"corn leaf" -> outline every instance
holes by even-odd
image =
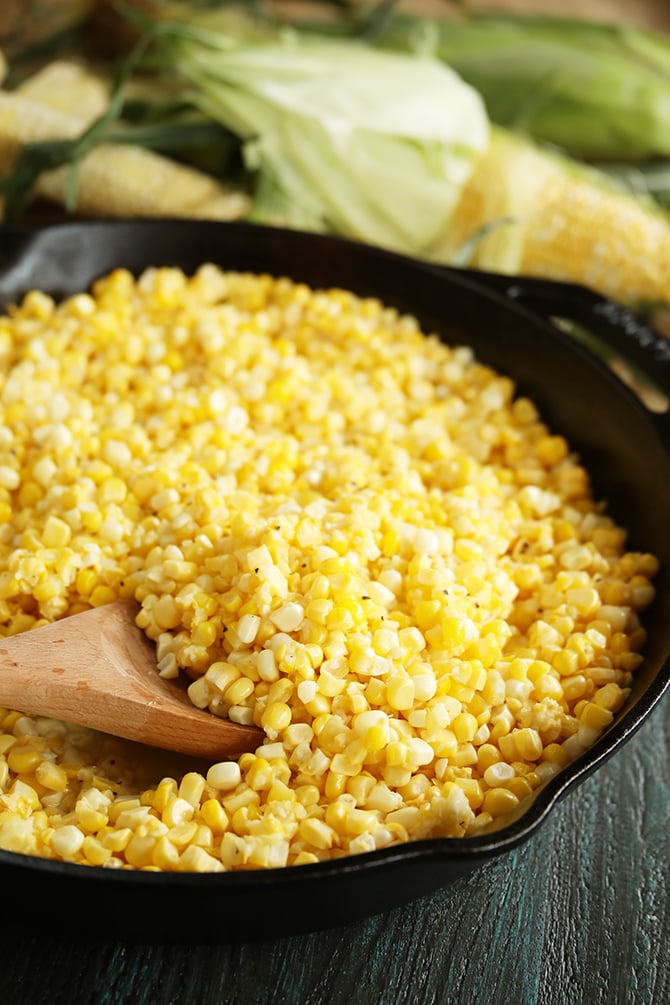
[[[443,232],[477,157],[488,144],[488,121],[479,95],[439,61],[377,51],[354,41],[320,39],[289,34],[275,41],[241,45],[229,35],[175,25],[171,33],[166,30],[160,40],[172,72],[183,80],[194,104],[205,114],[242,137],[247,167],[259,177],[254,216],[310,229],[327,230],[416,254],[424,254]]]
[[[53,140],[30,143],[22,147],[12,171],[0,181],[0,195],[4,196],[4,223],[14,222],[20,218],[39,178],[44,172],[63,166],[68,166],[66,207],[71,211],[76,207],[76,165],[99,143],[105,139],[109,129],[118,119],[123,107],[123,86],[141,61],[154,36],[153,30],[142,38],[119,67],[108,105],[103,114],[93,121],[79,136],[69,140]]]
[[[670,40],[661,34],[623,25],[593,23],[586,20],[543,16],[482,14],[459,21],[424,19],[409,15],[394,14],[380,21],[374,42],[383,48],[427,54],[444,60],[482,95],[492,121],[558,147],[579,158],[638,161],[657,156],[670,157]]]

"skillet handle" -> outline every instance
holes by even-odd
[[[545,320],[564,319],[574,322],[599,338],[627,362],[632,364],[667,396],[670,397],[670,342],[627,308],[580,285],[527,277],[514,277],[484,272],[478,273],[472,278]]]

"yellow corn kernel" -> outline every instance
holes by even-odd
[[[520,801],[532,794],[533,788],[526,776],[515,776],[514,778],[510,779],[505,786],[505,789],[514,795]]]
[[[334,831],[336,835],[344,836],[346,832],[346,819],[351,810],[350,806],[338,800],[327,805],[325,816],[325,824]]]
[[[378,820],[377,816],[374,812],[353,807],[346,816],[345,821],[345,829],[347,834],[354,835],[360,835],[371,832],[378,826]]]
[[[365,743],[361,740],[354,740],[347,745],[342,753],[336,753],[333,757],[331,763],[332,771],[339,774],[343,774],[349,776],[353,776],[359,773],[368,753]]]
[[[478,760],[477,751],[472,743],[466,743],[459,746],[458,750],[450,756],[452,764],[458,767],[465,767],[477,764]]]
[[[371,792],[375,785],[375,778],[371,775],[361,774],[356,776],[348,778],[347,781],[346,789],[354,798],[358,806],[365,806]]]
[[[320,850],[329,850],[337,841],[337,835],[334,829],[325,822],[315,818],[308,818],[300,822],[299,827],[300,838],[306,843]]]
[[[101,843],[101,841],[88,834],[84,839],[82,849],[85,858],[91,865],[100,866],[104,866],[108,861],[112,854],[111,850]]]
[[[223,661],[218,661],[211,664],[205,673],[205,678],[208,683],[223,695],[232,683],[241,678],[241,672],[238,668],[227,662]]]
[[[81,800],[77,803],[75,813],[78,826],[87,833],[94,834],[107,824],[108,820],[107,814],[90,806],[83,804]]]
[[[285,702],[274,702],[266,707],[261,717],[261,725],[269,735],[278,734],[289,726],[292,719],[292,715],[290,707]]]
[[[613,720],[613,713],[609,709],[598,704],[593,701],[587,701],[577,715],[582,725],[594,730],[601,731],[609,726]]]
[[[210,646],[215,642],[217,633],[215,624],[210,621],[204,621],[198,625],[192,636],[192,641],[194,645],[201,646],[206,648]]]
[[[551,673],[546,673],[535,681],[533,691],[538,700],[541,701],[546,698],[550,698],[556,701],[560,702],[564,696],[564,692],[560,681]]]
[[[438,758],[448,758],[454,755],[458,748],[459,742],[453,730],[449,729],[442,729],[423,736],[429,742]]]
[[[440,600],[422,600],[416,607],[414,611],[414,617],[419,628],[423,630],[432,626],[436,621],[441,608]]]
[[[164,835],[157,839],[151,851],[151,860],[154,866],[163,871],[171,871],[177,869],[179,862],[180,852],[177,846],[172,842],[168,836]]]
[[[381,543],[381,549],[384,555],[388,557],[392,557],[400,552],[402,542],[400,537],[396,531],[389,529],[383,535]]]
[[[199,805],[206,784],[205,779],[199,772],[188,772],[181,780],[178,790],[178,797],[184,800],[188,803],[196,810]]]
[[[580,673],[571,677],[565,678],[562,680],[563,693],[566,700],[571,703],[575,702],[581,698],[588,690],[588,682],[585,676]]]
[[[127,863],[137,869],[145,868],[153,864],[153,853],[156,842],[155,838],[149,835],[143,835],[133,834],[128,843],[124,852]]]
[[[519,759],[519,752],[516,743],[516,732],[508,732],[497,738],[498,745],[501,753],[506,762],[509,763]]]
[[[512,811],[519,805],[519,798],[508,788],[499,787],[488,790],[484,796],[482,807],[483,811],[491,815],[494,819]]]
[[[411,677],[404,675],[397,674],[389,678],[386,683],[386,689],[387,701],[390,707],[397,711],[403,711],[411,708],[414,702],[415,690],[414,683]]]
[[[176,781],[171,778],[165,778],[158,785],[154,793],[152,802],[156,810],[162,815],[169,801],[177,795],[178,791],[178,786]]]
[[[92,569],[82,569],[77,573],[76,580],[76,588],[78,593],[82,596],[88,596],[94,589],[98,581],[98,574]]]
[[[160,630],[164,631],[175,628],[181,622],[181,612],[173,596],[169,594],[165,594],[160,597],[151,610],[151,614],[157,625]]]
[[[595,704],[616,713],[623,705],[626,699],[626,694],[618,684],[614,682],[610,682],[597,690],[593,696],[592,700]]]
[[[7,762],[10,769],[18,774],[28,774],[34,771],[42,763],[42,757],[40,753],[32,747],[19,745],[15,745],[7,752]]]
[[[544,760],[557,764],[561,767],[565,767],[569,763],[570,759],[567,753],[559,743],[550,743],[544,748],[543,755]]]
[[[315,854],[302,850],[298,854],[293,860],[292,864],[296,866],[318,863],[319,859]]]
[[[171,843],[181,849],[185,848],[194,841],[198,831],[198,824],[193,820],[183,820],[170,828],[167,835]]]
[[[316,785],[306,784],[297,786],[295,793],[297,801],[307,808],[315,806],[319,803],[321,795],[319,788]]]
[[[476,811],[481,807],[484,797],[482,786],[480,781],[474,778],[458,777],[454,781],[458,788],[462,790],[465,794],[471,809]]]
[[[240,677],[226,689],[223,696],[225,701],[232,705],[237,705],[241,704],[254,693],[254,682],[244,677]]]
[[[66,772],[60,765],[44,760],[39,764],[35,770],[35,776],[40,785],[49,790],[55,792],[61,792],[66,788],[68,781],[68,777]]]
[[[117,596],[114,590],[107,586],[98,583],[94,588],[90,595],[89,600],[90,604],[94,607],[103,606],[116,600]]]
[[[515,745],[519,755],[523,760],[534,761],[541,757],[543,752],[543,746],[541,738],[538,732],[531,728],[523,728],[514,732],[513,736]]]
[[[499,762],[501,758],[500,750],[494,745],[490,743],[485,743],[480,746],[477,751],[479,769],[483,774],[488,767]]]
[[[345,773],[341,773],[331,770],[327,774],[324,790],[327,799],[332,800],[336,799],[347,790],[347,784],[349,780],[349,776]]]
[[[220,802],[214,798],[210,798],[203,803],[200,810],[200,815],[207,826],[211,829],[214,834],[221,834],[226,831],[229,821],[227,814]]]
[[[42,541],[45,547],[50,548],[59,548],[64,547],[69,543],[71,536],[71,527],[62,519],[54,515],[50,515],[47,519],[42,535]]]
[[[294,790],[288,787],[286,783],[290,777],[290,771],[285,775],[286,781],[281,778],[275,777],[272,785],[268,791],[267,798],[268,804],[274,801],[281,802],[287,802],[292,803],[296,802],[296,798]]]
[[[270,789],[274,780],[273,772],[269,762],[262,757],[257,757],[252,765],[246,773],[246,782],[254,790]]]
[[[103,846],[107,848],[113,853],[118,853],[123,851],[133,835],[133,831],[129,828],[113,828],[115,829],[102,828],[98,834],[97,838]]]
[[[448,615],[442,617],[440,625],[442,632],[443,642],[446,648],[451,648],[456,649],[464,644],[466,636],[465,626],[462,620],[453,616]]]

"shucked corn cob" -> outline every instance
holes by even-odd
[[[243,193],[231,190],[210,176],[154,152],[127,145],[102,145],[86,156],[78,167],[77,210],[84,216],[184,216],[225,220],[242,216],[248,205],[248,198]],[[0,91],[0,177],[9,171],[22,145],[32,142],[76,137],[106,106],[106,91],[97,77],[67,63],[61,63],[14,92]],[[64,203],[66,186],[65,169],[59,169],[42,175],[37,184],[37,194],[58,203]]]
[[[109,87],[104,80],[89,72],[83,65],[67,60],[55,60],[28,78],[17,87],[16,93],[29,102],[44,106],[69,115],[74,115],[83,123],[88,124],[104,112],[109,102]]]
[[[476,164],[441,248],[435,250],[435,257],[450,263],[478,232],[490,231],[474,242],[468,264],[484,269],[577,282],[618,300],[670,302],[670,217],[652,204],[620,190],[596,172],[583,169],[503,130],[492,130],[489,148]]]
[[[497,826],[522,810],[539,786],[586,749],[612,721],[627,697],[645,636],[638,614],[653,598],[654,557],[625,550],[625,534],[590,496],[587,475],[561,436],[552,435],[529,400],[514,396],[512,382],[474,361],[468,348],[450,348],[420,333],[415,320],[340,290],[316,292],[284,279],[233,274],[206,265],[191,279],[174,269],[150,270],[137,280],[120,270],[58,306],[37,291],[0,323],[0,634],[14,633],[123,595],[142,603],[138,622],[155,641],[162,674],[187,673],[191,701],[210,712],[261,725],[268,738],[253,754],[185,774],[165,762],[149,778],[137,748],[70,733],[60,724],[0,708],[0,847],[92,866],[205,872],[312,863],[429,836],[461,836]]]

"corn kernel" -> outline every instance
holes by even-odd
[[[303,841],[312,846],[320,850],[329,850],[337,840],[337,836],[333,828],[326,823],[315,818],[307,818],[300,823],[299,828],[299,832]]]
[[[279,701],[268,705],[261,716],[261,725],[269,735],[276,735],[285,729],[290,725],[292,718],[291,708],[285,703]]]
[[[201,817],[207,825],[215,834],[222,833],[227,829],[229,821],[226,813],[222,805],[216,799],[210,798],[203,803],[200,812]]]
[[[484,812],[489,813],[494,819],[512,811],[519,805],[519,798],[511,791],[507,788],[501,787],[491,789],[485,793],[482,807]]]
[[[594,702],[588,701],[584,705],[578,715],[580,722],[585,726],[593,730],[601,731],[609,726],[613,719],[613,713],[609,709]]]
[[[208,771],[206,777],[207,784],[220,791],[230,791],[238,786],[241,780],[241,773],[239,765],[231,761],[229,762],[220,762],[211,766]]]
[[[77,827],[73,825],[64,825],[55,829],[51,837],[51,847],[55,854],[64,859],[72,858],[80,851],[84,843],[85,837],[84,833]]]
[[[40,764],[42,760],[40,753],[34,749],[28,746],[20,746],[18,745],[11,748],[7,755],[7,762],[10,769],[18,774],[28,774],[34,771]]]

